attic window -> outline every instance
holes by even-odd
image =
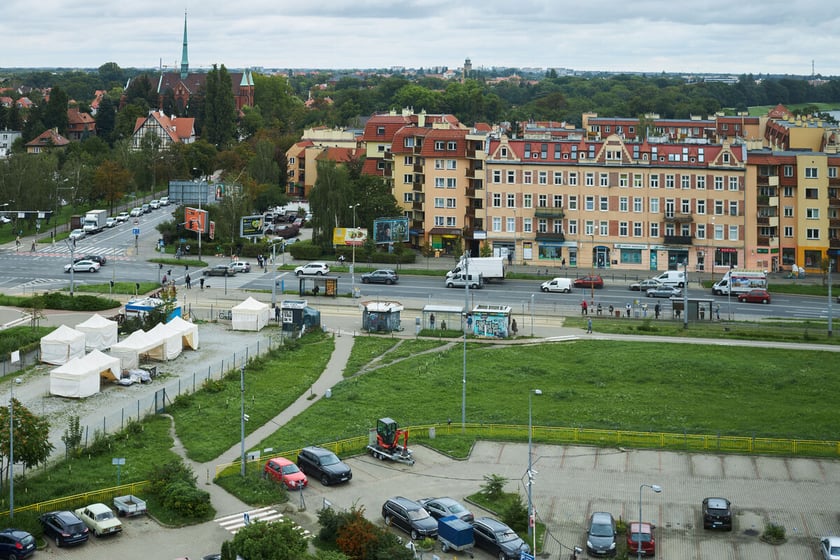
[[[377,128],[377,135],[384,135],[385,133],[385,128],[384,126],[380,126],[378,127]]]
[[[500,157],[507,157],[508,155],[507,149],[506,147],[502,147],[500,150]]]

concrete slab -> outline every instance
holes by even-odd
[[[723,457],[710,454],[695,454],[690,456],[691,475],[697,477],[708,477],[717,479],[723,476]]]

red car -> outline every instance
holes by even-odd
[[[768,291],[764,289],[753,289],[748,292],[739,294],[738,299],[739,302],[757,303],[768,304],[771,302],[771,297]]]
[[[628,524],[627,535],[627,549],[631,556],[637,556],[639,551],[637,544],[641,540],[641,554],[644,556],[654,556],[656,548],[655,539],[653,533],[653,527],[650,523],[644,522],[632,522]]]
[[[295,490],[308,485],[308,480],[305,474],[298,468],[296,464],[283,457],[280,457],[268,460],[264,468],[264,476],[276,481],[281,482],[290,490]]]
[[[576,278],[573,283],[574,287],[579,288],[603,288],[604,282],[600,275],[588,275],[580,278]]]

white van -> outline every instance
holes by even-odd
[[[568,278],[559,278],[559,277],[542,283],[540,287],[541,291],[546,292],[557,292],[570,293],[572,289],[572,281]]]
[[[685,271],[669,270],[653,278],[664,284],[670,286],[675,286],[681,288],[685,287]]]
[[[446,279],[445,285],[449,288],[462,288],[469,284],[469,289],[478,289],[483,288],[484,282],[483,275],[479,273],[475,274],[470,273],[466,275],[460,273],[456,273]]]

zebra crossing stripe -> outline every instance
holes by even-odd
[[[222,528],[235,535],[239,530],[247,524],[259,521],[268,523],[279,521],[284,519],[284,515],[271,507],[264,507],[258,509],[226,516],[215,519],[214,521],[219,524]],[[310,531],[304,529],[296,524],[292,524],[300,534],[306,538],[312,538]],[[246,524],[246,516],[248,520]]]

